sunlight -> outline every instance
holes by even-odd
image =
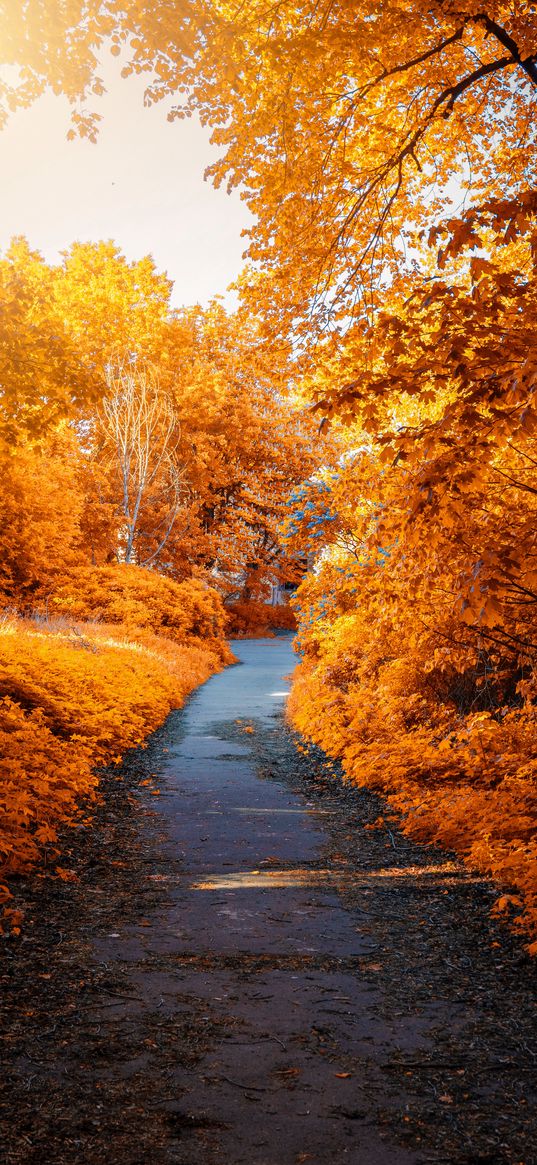
[[[418,866],[410,866],[402,868],[383,868],[369,872],[365,871],[354,877],[345,867],[338,866],[332,869],[312,869],[301,867],[290,869],[253,869],[220,875],[216,874],[205,879],[191,884],[191,889],[208,891],[259,888],[291,888],[303,886],[319,886],[344,881],[345,886],[365,884],[380,880],[410,878],[414,879],[429,875],[433,875],[442,879],[448,876],[464,874],[464,881],[477,881],[481,879],[469,877],[455,862],[448,862],[440,865]]]
[[[308,808],[292,808],[250,807],[247,806],[243,807],[231,807],[231,811],[243,813],[274,814],[301,814],[324,813],[324,810],[315,810]]]
[[[191,885],[192,890],[214,890],[256,888],[284,888],[289,887],[318,885],[332,881],[335,875],[333,871],[327,870],[313,870],[301,868],[286,870],[263,870],[255,869],[211,877]]]

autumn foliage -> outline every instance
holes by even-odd
[[[295,631],[297,626],[296,616],[292,607],[287,602],[272,606],[260,600],[250,599],[229,603],[226,608],[228,620],[228,632],[231,637],[246,638],[271,635],[278,631]]]
[[[403,829],[419,841],[434,841],[462,855],[472,867],[489,874],[515,892],[510,904],[518,908],[520,926],[534,934],[537,919],[535,822],[537,813],[534,707],[513,699],[502,687],[514,686],[512,669],[470,645],[455,661],[447,646],[456,636],[455,622],[430,619],[430,628],[420,627],[420,611],[396,593],[397,581],[365,567],[352,569],[348,563],[326,565],[315,579],[301,588],[301,641],[305,656],[297,671],[289,711],[295,727],[342,761],[349,781],[381,791],[402,817]],[[332,585],[332,600],[327,603],[325,587]],[[358,610],[352,593],[361,595]]]
[[[98,130],[98,48],[120,55],[123,73],[146,73],[148,103],[175,95],[171,118],[197,114],[210,128],[221,155],[210,171],[215,182],[240,187],[253,216],[239,315],[228,318],[218,305],[169,315],[166,282],[148,264],[129,265],[110,247],[77,247],[52,271],[18,241],[1,268],[0,288],[8,338],[3,367],[2,433],[17,453],[5,455],[6,472],[21,501],[1,500],[8,528],[1,570],[6,600],[83,604],[76,571],[93,563],[105,571],[129,543],[133,492],[113,451],[105,368],[133,350],[148,374],[156,365],[164,407],[157,431],[162,447],[163,417],[174,408],[173,457],[136,509],[136,563],[147,562],[174,579],[213,579],[245,628],[267,581],[291,581],[298,561],[310,563],[296,604],[303,657],[290,704],[298,728],[343,760],[349,779],[381,789],[414,837],[443,843],[514,891],[501,897],[499,909],[518,912],[518,928],[534,936],[537,928],[535,715],[537,704],[537,346],[537,14],[525,0],[429,0],[283,3],[162,0],[158,8],[127,0],[58,5],[51,0],[14,6],[3,35],[8,73],[0,97],[3,115],[34,100],[49,85],[70,97],[74,132],[94,137]],[[46,433],[54,480],[48,481],[36,434]],[[307,406],[320,434],[289,408],[290,395]],[[169,493],[174,496],[173,538],[160,545],[170,518]],[[43,366],[41,398],[32,395],[34,367]],[[76,412],[83,441],[63,427]],[[46,549],[49,536],[58,550],[53,563]]]
[[[346,417],[348,452],[337,469],[314,482],[296,501],[286,529],[290,545],[314,552],[319,564],[299,592],[300,639],[304,652],[290,711],[296,726],[341,759],[350,780],[379,789],[403,815],[404,828],[420,841],[433,840],[462,854],[473,867],[492,875],[512,891],[499,898],[500,909],[517,914],[517,926],[531,935],[537,931],[537,762],[535,758],[537,657],[537,415],[533,401],[536,374],[534,261],[537,224],[533,199],[492,203],[445,226],[441,270],[435,281],[414,282],[414,294],[380,315],[373,328],[357,324],[347,350],[356,372],[339,392],[328,388],[319,407],[326,416]],[[467,249],[478,228],[489,255],[467,261]],[[359,345],[368,343],[370,366],[364,369]],[[457,267],[447,280],[441,273],[448,259]]]
[[[129,264],[112,244],[75,245],[57,266],[50,266],[19,239],[0,262],[0,312],[3,323],[0,418],[0,698],[2,702],[0,805],[1,815],[0,868],[4,877],[23,872],[42,859],[54,870],[58,856],[58,831],[69,823],[86,820],[97,785],[96,770],[141,742],[193,688],[233,659],[225,640],[229,621],[223,598],[260,595],[288,569],[275,535],[284,510],[288,474],[297,482],[312,462],[311,425],[293,414],[282,392],[282,372],[260,352],[254,322],[234,320],[218,305],[175,313],[169,308],[170,282],[156,272],[150,259]]]
[[[119,625],[135,640],[142,639],[147,633],[162,636],[176,644],[198,644],[202,641],[204,646],[229,662],[229,652],[224,643],[227,619],[221,598],[216,591],[197,579],[179,582],[148,570],[119,564],[113,567],[78,568],[65,577],[46,600],[37,603],[37,610],[63,619],[69,623],[89,622]]]
[[[0,682],[3,695],[0,704],[0,868],[4,877],[26,871],[43,858],[53,870],[58,864],[58,831],[67,825],[85,821],[99,782],[96,767],[119,761],[126,749],[142,744],[149,733],[158,726],[172,708],[180,706],[190,691],[232,658],[221,643],[206,644],[196,635],[194,623],[187,627],[179,645],[145,630],[135,642],[122,627],[79,623],[62,626],[5,617],[0,629]],[[211,619],[217,597],[209,596],[207,617]],[[201,606],[196,594],[193,606]]]

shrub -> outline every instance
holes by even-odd
[[[413,618],[412,607],[396,604],[388,589],[395,590],[394,573],[362,569],[363,582],[358,568],[338,573],[328,559],[300,588],[301,615],[299,641],[304,657],[296,672],[288,709],[293,726],[341,762],[349,782],[379,791],[400,815],[403,830],[418,841],[437,843],[456,852],[472,867],[504,883],[515,892],[498,900],[519,910],[515,925],[522,933],[537,938],[537,761],[534,754],[537,713],[531,684],[528,699],[498,704],[498,692],[509,693],[510,671],[505,679],[499,668],[487,678],[487,700],[467,699],[469,650],[463,653],[458,671],[454,663],[454,651],[446,652],[445,642],[451,630],[448,618],[442,625],[438,608],[433,629]],[[439,699],[438,670],[447,667],[444,699]],[[475,692],[481,692],[477,654]],[[537,941],[527,948],[537,955]]]
[[[98,782],[94,767],[119,761],[125,750],[140,744],[163,720],[171,709],[180,706],[190,691],[222,667],[223,658],[233,659],[228,649],[220,642],[205,644],[192,634],[180,645],[144,630],[134,642],[125,631],[110,625],[85,625],[79,630],[54,630],[10,617],[0,628],[0,683],[3,697],[0,701],[0,873],[3,877],[26,871],[44,857],[57,858],[58,829],[79,819],[95,796]],[[193,617],[186,622],[191,631]]]
[[[103,567],[85,567],[74,570],[37,607],[51,616],[62,616],[71,622],[84,621],[119,624],[132,634],[142,631],[162,635],[176,643],[185,643],[201,639],[222,657],[227,658],[223,639],[226,622],[226,615],[221,598],[214,589],[195,579],[177,582],[153,571],[130,565],[118,565]]]

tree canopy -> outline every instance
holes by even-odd
[[[147,73],[147,102],[176,95],[175,116],[198,112],[221,149],[221,160],[210,169],[214,180],[240,186],[255,217],[248,254],[258,270],[251,275],[254,298],[265,303],[269,281],[273,317],[280,324],[341,328],[353,315],[376,310],[387,282],[403,268],[415,267],[417,237],[458,201],[461,182],[465,200],[477,205],[492,197],[520,197],[531,185],[536,160],[537,88],[537,13],[525,0],[481,4],[456,0],[408,0],[404,3],[358,0],[352,4],[289,0],[273,5],[260,0],[181,3],[165,0],[157,8],[129,0],[112,0],[90,5],[79,0],[64,6],[50,0],[27,0],[23,5],[6,4],[4,59],[21,69],[12,85],[4,84],[3,111],[32,100],[48,83],[71,98],[77,130],[92,134],[98,129],[99,49],[104,45],[122,56],[123,72]]]

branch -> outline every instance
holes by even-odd
[[[506,30],[499,25],[485,13],[479,13],[473,19],[477,22],[483,24],[489,34],[494,37],[502,46],[508,50],[511,56],[512,60],[522,68],[533,83],[537,86],[537,62],[535,54],[523,59],[516,43]]]
[[[146,569],[157,559],[167,542],[172,532],[181,505],[178,502],[176,507],[172,512],[165,533],[157,547],[140,565]],[[179,536],[181,537],[188,530],[190,523],[189,518],[183,526]]]
[[[452,111],[455,102],[466,90],[483,77],[489,74],[505,68],[515,63],[510,55],[483,65],[464,78],[456,85],[449,88],[439,95],[433,107],[429,120],[432,120],[432,117],[443,101],[449,96],[446,106],[441,116],[446,119]]]
[[[496,472],[509,482],[513,487],[537,496],[537,488],[527,483],[519,481],[500,469],[498,466],[494,466],[493,472]]]
[[[358,93],[359,98],[364,97],[386,79],[392,76],[409,70],[419,64],[423,63],[432,57],[441,53],[445,48],[461,39],[464,31],[464,24],[454,32],[454,34],[437,45],[407,62],[397,65],[390,69],[385,69],[382,74],[375,78],[362,88]]]
[[[338,246],[342,245],[352,225],[375,190],[379,190],[395,171],[397,175],[394,187],[386,200],[373,236],[349,275],[346,286],[354,278],[356,269],[363,264],[369,252],[382,233],[382,229],[398,196],[402,183],[404,162],[408,157],[416,162],[415,152],[437,115],[447,119],[451,114],[455,101],[471,86],[486,76],[514,65],[515,59],[510,55],[483,65],[462,79],[455,85],[449,86],[439,93],[420,125],[408,136],[405,144],[380,167],[361,191],[344,220],[328,251],[328,255],[334,253]]]
[[[170,510],[168,522],[163,536],[155,549],[141,564],[144,568],[150,566],[159,556],[171,535],[176,519],[181,507],[181,490],[182,480],[181,473],[177,471],[175,466],[171,465],[170,470],[172,478],[172,484],[174,496],[173,501],[170,505]],[[187,517],[186,522],[181,532],[181,535],[185,533],[189,527],[190,523],[190,517]]]
[[[518,448],[510,441],[509,447],[513,449],[516,453],[530,461],[533,465],[537,466],[537,461],[533,458],[525,451]]]
[[[537,643],[533,643],[529,640],[525,640],[508,632],[503,632],[500,628],[495,628],[496,635],[479,625],[467,625],[469,631],[492,642],[501,647],[514,652],[518,648],[514,645],[519,644],[527,651],[535,651],[537,648]],[[505,635],[503,639],[497,638],[498,635]]]

